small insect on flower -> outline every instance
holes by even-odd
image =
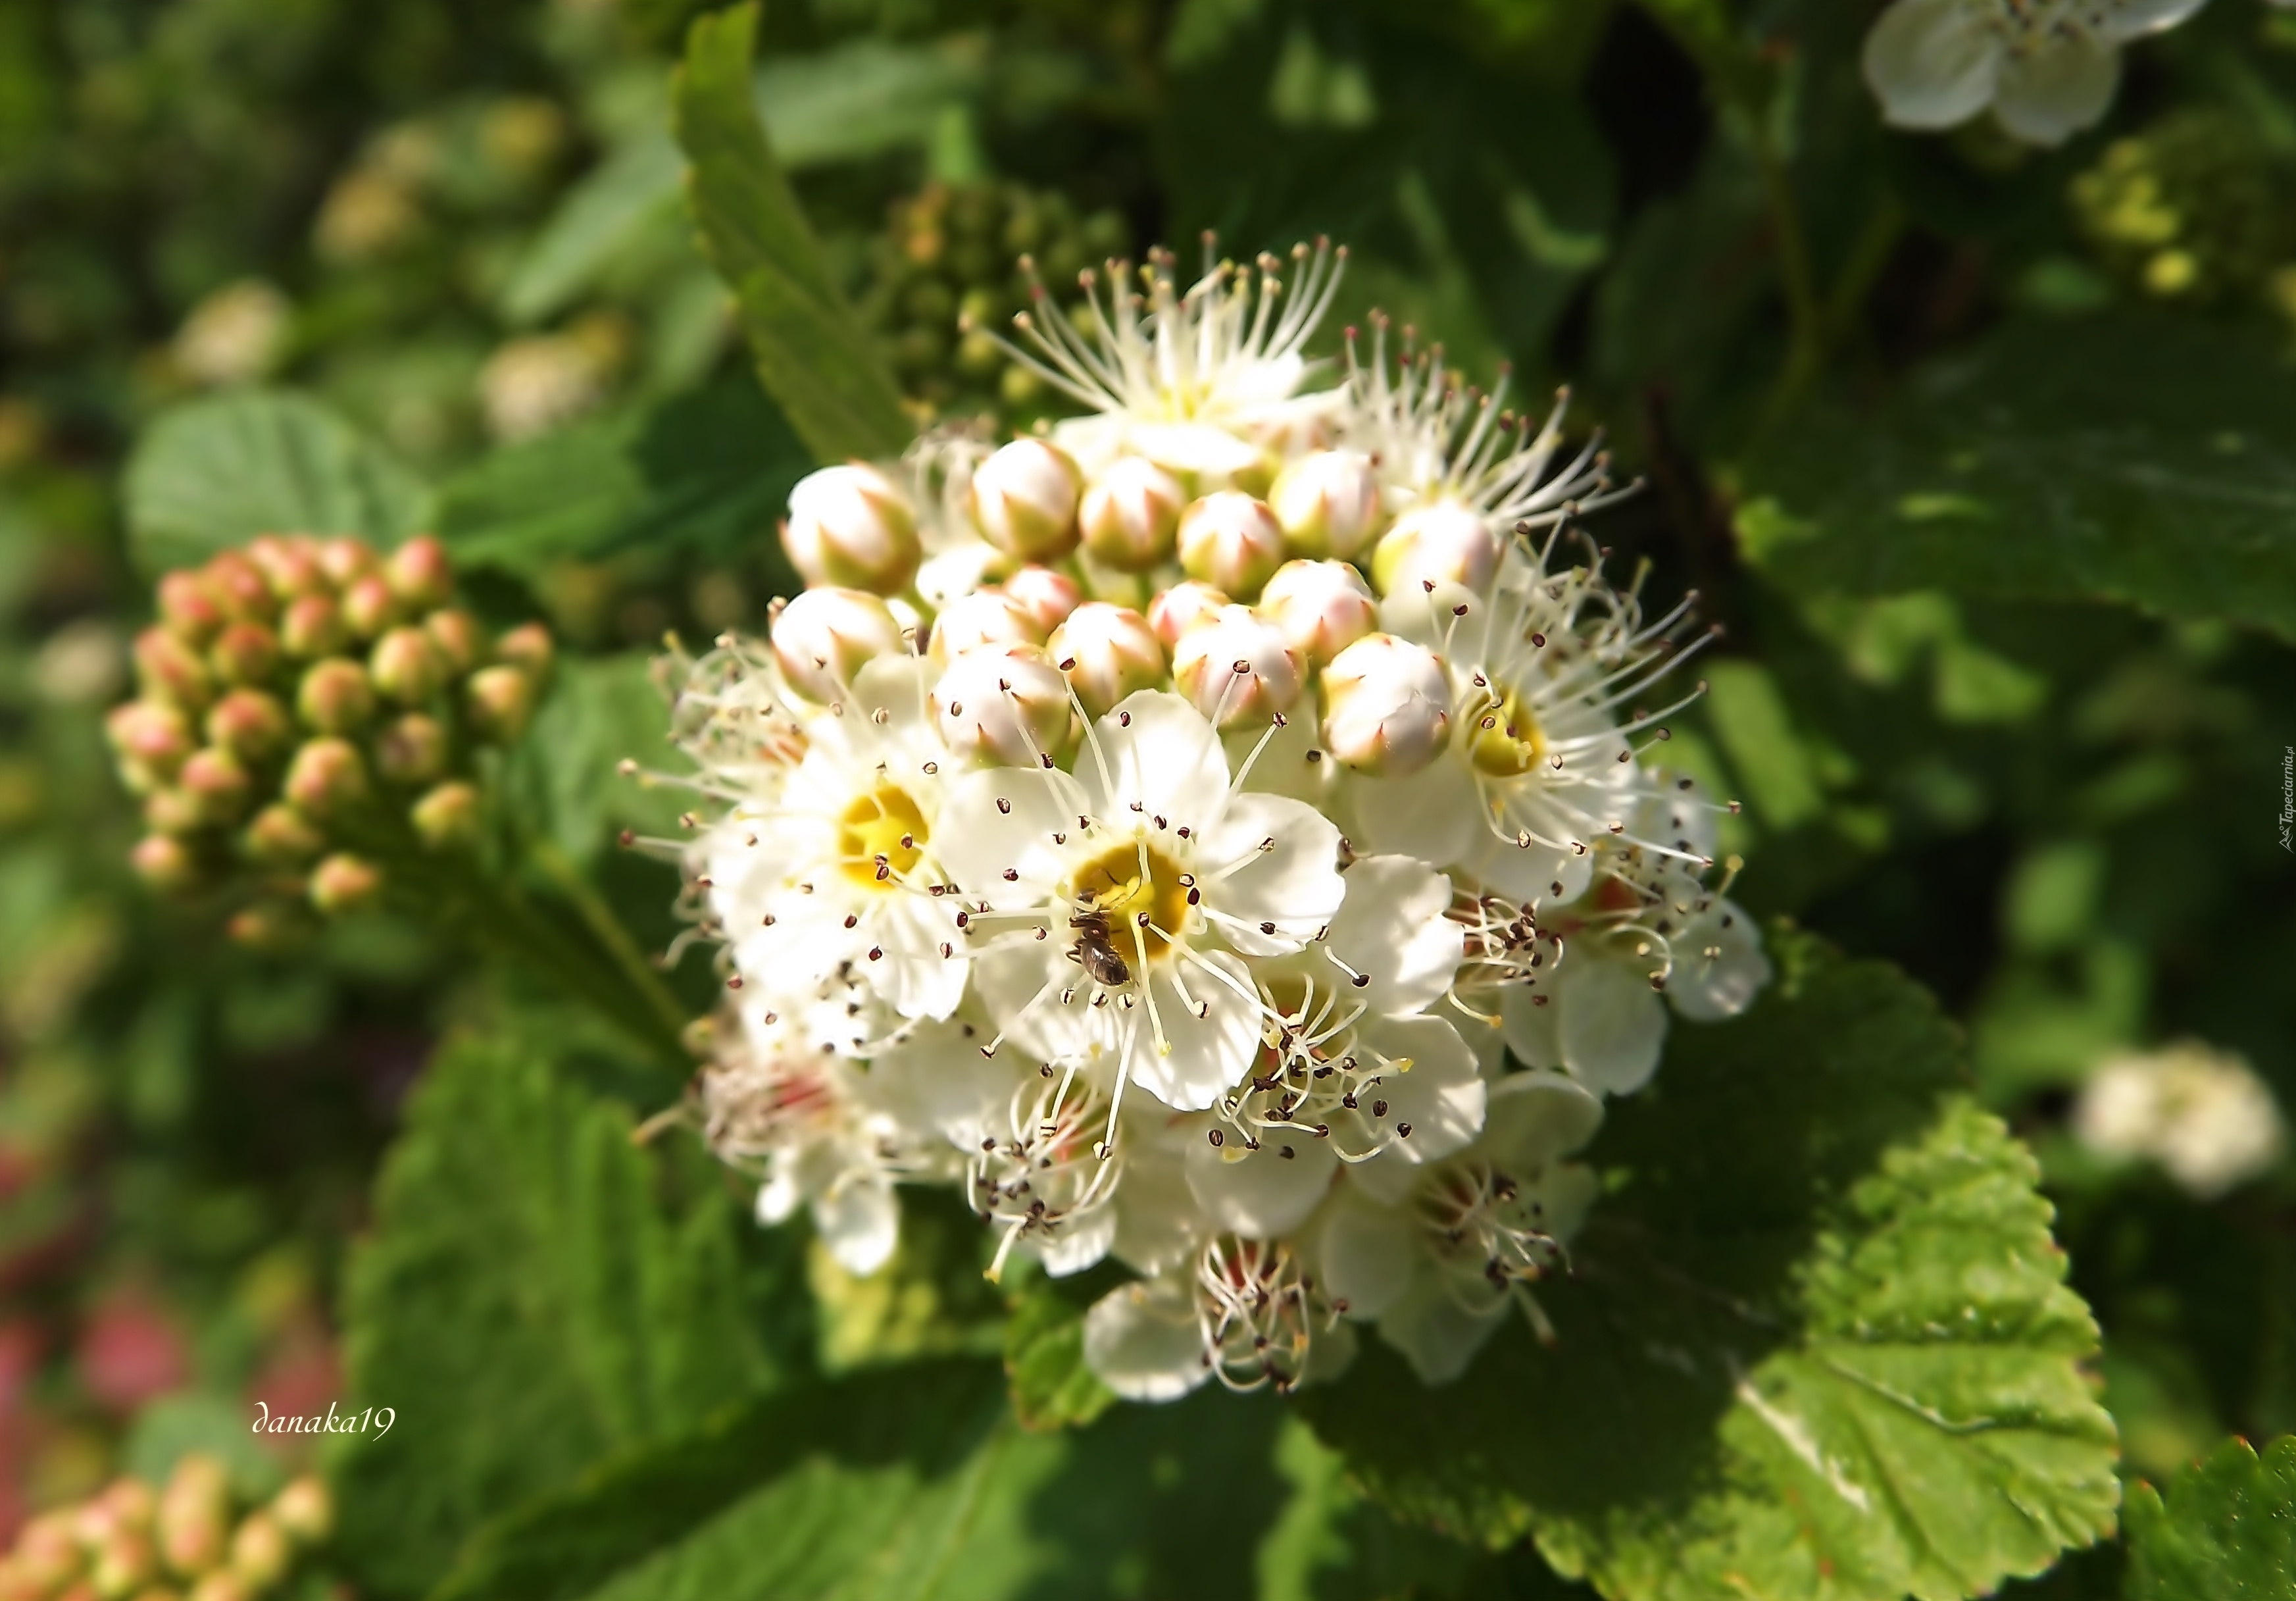
[[[1098,983],[1119,988],[1130,982],[1131,971],[1112,943],[1112,935],[1107,915],[1088,900],[1085,909],[1070,920],[1070,927],[1078,932],[1078,938],[1068,954]]]

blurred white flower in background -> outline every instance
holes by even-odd
[[[2202,1200],[2214,1198],[2270,1169],[2285,1149],[2285,1126],[2270,1088],[2243,1059],[2197,1042],[2181,1042],[2157,1052],[2125,1055],[2106,1060],[2087,1082],[2073,1113],[2073,1128],[2085,1145],[2108,1158],[2157,1161],[2184,1189]]]
[[[267,283],[251,279],[235,282],[209,293],[195,306],[175,338],[173,349],[177,365],[193,382],[205,386],[221,386],[251,381],[271,374],[285,353],[292,308],[283,293]]]

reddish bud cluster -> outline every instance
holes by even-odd
[[[24,1524],[12,1549],[0,1558],[0,1601],[97,1601],[105,1597],[134,1597],[143,1601],[248,1601],[277,1592],[333,1528],[332,1499],[316,1477],[294,1480],[266,1504],[236,1513],[230,1475],[216,1458],[195,1453],[182,1458],[163,1487],[125,1477],[83,1502],[49,1511]]]

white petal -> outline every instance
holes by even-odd
[[[1646,1083],[1658,1066],[1667,1030],[1668,1013],[1639,959],[1616,959],[1586,951],[1565,960],[1555,979],[1554,1009],[1563,1066],[1599,1094],[1628,1095]]]
[[[1246,955],[1274,956],[1298,949],[1333,920],[1347,890],[1337,866],[1341,834],[1332,821],[1299,801],[1270,794],[1246,792],[1234,795],[1201,842],[1206,861],[1233,869],[1204,883],[1205,906],[1218,914],[1217,925],[1225,940]]]
[[[2052,147],[2100,121],[2110,109],[2119,83],[2120,63],[2117,49],[2072,35],[2004,62],[1995,103],[1996,115],[2013,135],[2030,144]]]
[[[755,1211],[760,1223],[769,1226],[780,1224],[792,1215],[805,1197],[796,1180],[795,1164],[781,1153],[776,1153],[767,1180],[760,1187],[756,1197]]]
[[[1124,816],[1136,801],[1146,814],[1165,816],[1176,826],[1185,824],[1199,829],[1216,820],[1226,796],[1230,774],[1225,752],[1214,727],[1182,697],[1166,691],[1143,690],[1127,698],[1095,724],[1095,738],[1075,759],[1075,773],[1092,796],[1092,814],[1110,821]]]
[[[2002,62],[2003,43],[1981,4],[1966,0],[1898,0],[1877,21],[1864,44],[1863,62],[1866,80],[1882,103],[1887,120],[1898,127],[1921,129],[1944,129],[1966,120],[1991,103]]]
[[[1078,1218],[1065,1221],[1055,1230],[1037,1236],[1032,1243],[1049,1276],[1057,1277],[1069,1276],[1092,1268],[1107,1256],[1117,1235],[1118,1219],[1112,1207],[1102,1206]]]
[[[1509,1075],[1489,1089],[1482,1147],[1519,1178],[1542,1170],[1556,1161],[1580,1149],[1599,1129],[1603,1114],[1601,1101],[1581,1086],[1555,1072],[1531,1072]]]
[[[1501,1006],[1505,1047],[1521,1063],[1536,1070],[1559,1069],[1563,1065],[1557,1018],[1559,1014],[1551,980],[1536,987],[1519,983],[1507,985],[1502,992]]]
[[[868,1098],[906,1128],[928,1129],[959,1149],[972,1150],[1005,1126],[1015,1070],[1013,1063],[1002,1055],[993,1060],[980,1056],[978,1039],[965,1036],[957,1024],[921,1026],[873,1058],[863,1080]]]
[[[955,1011],[964,994],[968,963],[964,959],[963,935],[954,924],[953,908],[906,891],[882,898],[882,913],[862,925],[874,941],[867,948],[883,953],[873,961],[865,948],[854,968],[905,1018],[946,1019]],[[944,956],[941,946],[947,945],[952,954]]]
[[[1118,1220],[1113,1252],[1137,1271],[1150,1275],[1181,1266],[1191,1258],[1204,1232],[1201,1212],[1187,1182],[1181,1153],[1168,1149],[1145,1129],[1128,1127],[1119,1135],[1126,1166],[1113,1207]]]
[[[1773,977],[1773,967],[1762,948],[1759,925],[1740,908],[1726,900],[1682,931],[1674,940],[1675,965],[1666,993],[1669,1003],[1678,1014],[1697,1022],[1716,1022],[1742,1014]]]
[[[898,1242],[898,1206],[891,1184],[878,1177],[855,1174],[830,1186],[814,1201],[812,1211],[816,1227],[838,1264],[858,1277],[873,1274],[889,1260]]]
[[[1120,1398],[1141,1401],[1168,1401],[1190,1392],[1211,1376],[1193,1307],[1176,1275],[1173,1280],[1156,1279],[1126,1285],[1106,1295],[1086,1313],[1083,1350],[1088,1367]]]
[[[1378,1318],[1402,1296],[1426,1259],[1419,1231],[1406,1210],[1382,1203],[1346,1183],[1336,1192],[1313,1237],[1313,1249],[1324,1290],[1336,1301],[1345,1301],[1347,1316],[1367,1320]]]
[[[1215,1148],[1201,1131],[1187,1149],[1185,1170],[1192,1194],[1220,1227],[1247,1237],[1267,1239],[1287,1234],[1307,1219],[1326,1194],[1340,1162],[1328,1139],[1277,1129],[1263,1133],[1259,1151],[1251,1151],[1229,1129],[1223,1145]]]
[[[1378,1319],[1382,1337],[1405,1355],[1423,1383],[1433,1387],[1457,1378],[1507,1315],[1512,1301],[1501,1295],[1486,1307],[1470,1308],[1458,1299],[1443,1274],[1431,1272],[1418,1277],[1406,1294]]]
[[[1471,1050],[1449,1021],[1421,1016],[1369,1022],[1358,1031],[1362,1041],[1389,1056],[1412,1062],[1410,1071],[1382,1072],[1380,1091],[1388,1103],[1393,1126],[1412,1129],[1368,1166],[1397,1160],[1413,1166],[1436,1161],[1466,1146],[1483,1130],[1488,1091]]]
[[[953,785],[940,809],[932,848],[942,866],[968,896],[1005,906],[1034,901],[1040,897],[1040,887],[1058,881],[1067,860],[1051,835],[1075,829],[1072,788],[1063,777],[1035,769],[1003,768],[969,772]],[[1009,870],[1020,874],[1017,884],[1003,876]]]
[[[1345,873],[1346,899],[1331,923],[1331,950],[1370,981],[1355,996],[1374,1014],[1402,1014],[1422,1011],[1447,993],[1464,954],[1464,931],[1446,915],[1453,898],[1450,881],[1412,858],[1377,855],[1359,859]]]
[[[1203,1111],[1244,1076],[1259,1050],[1260,1011],[1243,962],[1225,951],[1196,955],[1177,975],[1171,964],[1160,965],[1152,981],[1156,1022],[1160,1023],[1165,1045],[1160,1049],[1145,1000],[1130,1014],[1136,1022],[1131,1055],[1133,1080],[1175,1111]],[[1203,970],[1208,965],[1229,976],[1227,982]],[[1188,1003],[1190,998],[1205,1011],[1201,1018]]]
[[[2108,43],[2118,43],[2176,27],[2197,12],[2207,0],[2118,0],[2099,12],[2095,23],[2100,37]],[[2292,0],[2275,0],[2275,4],[2288,4]]]
[[[928,699],[939,671],[925,658],[910,656],[880,656],[866,662],[854,677],[853,687],[863,715],[858,720],[850,718],[831,719],[831,726],[851,725],[862,729],[902,731],[933,726]],[[884,724],[877,724],[873,714],[882,710],[887,714]]]
[[[1363,777],[1349,786],[1357,825],[1354,832],[1357,844],[1374,851],[1415,857],[1440,869],[1464,861],[1485,832],[1476,785],[1462,763],[1446,755],[1417,773],[1398,777]]]

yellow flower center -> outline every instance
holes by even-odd
[[[1082,914],[1097,913],[1106,920],[1109,945],[1128,965],[1136,963],[1143,949],[1151,962],[1170,950],[1172,940],[1185,926],[1193,884],[1192,875],[1156,848],[1132,842],[1112,848],[1084,866],[1074,879],[1073,898]]]
[[[1470,721],[1469,758],[1479,771],[1500,777],[1518,776],[1532,769],[1547,753],[1543,733],[1527,702],[1516,690],[1504,687],[1495,700],[1487,692],[1482,708]]]
[[[889,890],[918,863],[931,833],[918,804],[901,788],[882,782],[876,788],[853,800],[840,818],[838,846],[840,870],[852,883],[866,888]]]

